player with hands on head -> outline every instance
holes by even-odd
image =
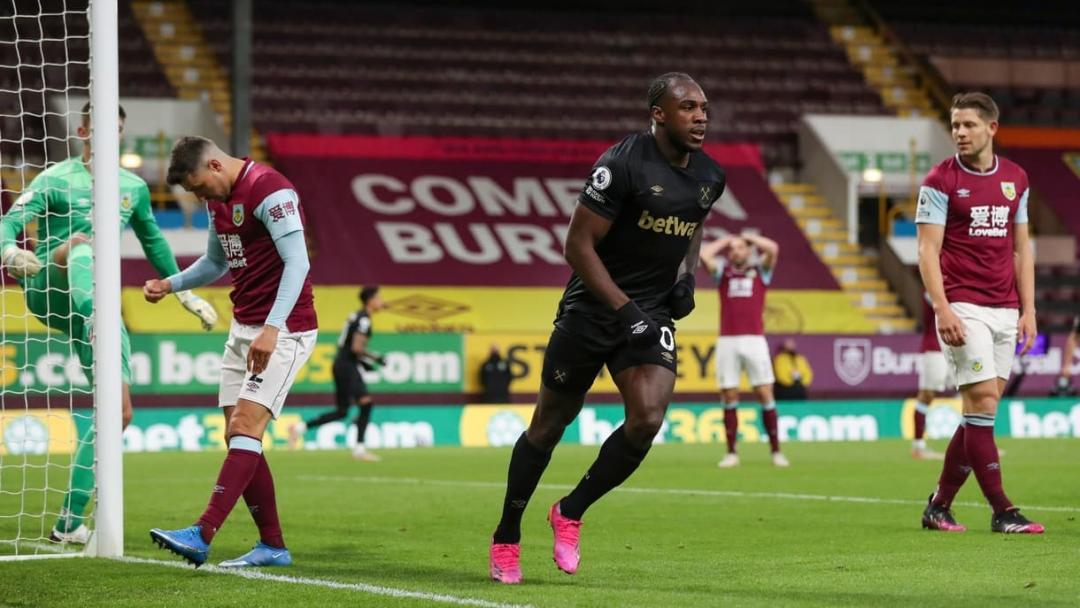
[[[774,274],[780,246],[773,240],[748,231],[740,235],[730,234],[704,246],[700,253],[701,262],[717,282],[720,302],[720,329],[716,345],[717,378],[723,402],[727,452],[718,465],[721,469],[740,465],[737,451],[739,387],[742,372],[746,372],[751,386],[762,407],[762,418],[770,444],[772,462],[777,468],[791,465],[781,450],[778,426],[778,415],[773,390],[775,379],[768,344],[764,335],[764,317],[766,292]]]

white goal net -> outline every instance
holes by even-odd
[[[95,474],[94,345],[94,246],[72,242],[73,236],[90,232],[96,198],[90,161],[83,157],[83,144],[71,135],[90,122],[72,98],[86,99],[91,92],[91,8],[86,0],[0,0],[0,261],[0,546],[0,558],[81,554],[94,528],[94,502],[98,488]]]

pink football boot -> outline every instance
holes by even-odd
[[[497,543],[493,541],[490,548],[490,568],[491,578],[498,582],[506,584],[520,584],[522,577],[520,566],[520,544]]]
[[[548,518],[554,534],[554,543],[553,558],[559,569],[569,574],[573,574],[577,571],[580,560],[580,550],[579,545],[581,521],[568,518],[562,515],[559,508],[560,502],[556,502],[549,511]]]

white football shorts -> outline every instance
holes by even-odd
[[[948,362],[944,353],[940,351],[929,351],[921,353],[918,377],[918,390],[922,391],[926,390],[938,393],[945,392],[949,385],[950,371]],[[951,387],[955,389],[955,384]]]
[[[280,331],[275,349],[268,362],[267,367],[261,374],[255,375],[247,372],[247,355],[251,343],[263,327],[240,324],[233,319],[224,352],[219,391],[219,407],[234,406],[240,398],[265,406],[275,419],[279,416],[288,393],[298,373],[312,353],[316,342],[317,330],[297,332]]]
[[[772,385],[775,380],[767,342],[763,335],[741,335],[737,336],[721,336],[717,338],[716,357],[717,383],[722,390],[739,388],[740,371],[745,370],[751,386]]]
[[[1014,308],[994,308],[968,303],[951,303],[950,308],[965,325],[965,345],[957,347],[941,344],[959,387],[995,378],[1008,379],[1011,373],[1016,345],[1019,310]]]

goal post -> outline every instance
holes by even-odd
[[[96,434],[97,530],[89,552],[98,557],[117,557],[123,555],[123,514],[121,328],[119,149],[118,16],[117,0],[90,0],[91,145],[92,151],[94,248],[94,331],[93,342],[95,373],[94,399]]]
[[[111,557],[123,555],[121,326],[118,47],[118,0],[11,0],[0,4],[0,226],[0,452],[0,560],[91,555]],[[83,118],[82,107],[88,92],[91,104],[90,160],[84,166],[81,145],[69,145]],[[55,254],[77,233],[93,234],[89,256],[83,248],[62,265]]]

